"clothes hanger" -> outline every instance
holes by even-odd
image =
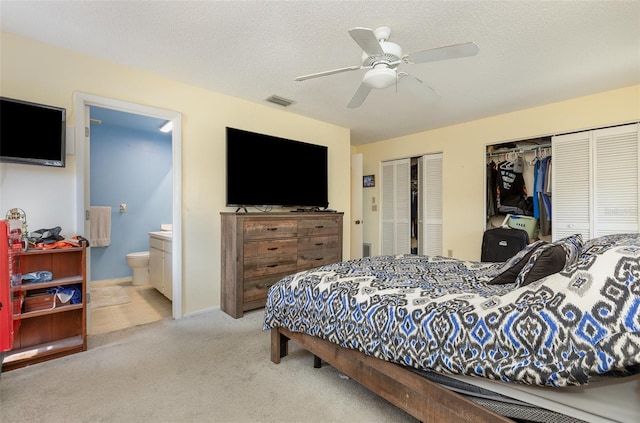
[[[539,160],[540,153],[540,149],[538,146],[535,150],[535,155],[533,159],[529,162],[529,165],[534,166]]]

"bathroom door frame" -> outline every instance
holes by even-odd
[[[76,161],[77,228],[84,229],[84,233],[88,234],[90,225],[88,218],[90,202],[90,161],[89,157],[90,123],[89,107],[93,106],[162,119],[173,122],[172,138],[172,243],[172,276],[173,284],[172,318],[179,319],[183,317],[182,246],[182,183],[181,154],[182,150],[181,129],[181,113],[100,96],[74,91],[75,128],[74,132]],[[88,279],[90,274],[90,249],[88,249],[87,266],[86,272]],[[89,323],[90,307],[87,307]]]

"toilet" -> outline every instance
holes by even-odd
[[[127,254],[126,257],[127,263],[132,270],[133,275],[132,278],[132,285],[144,285],[149,283],[149,251],[141,251]]]

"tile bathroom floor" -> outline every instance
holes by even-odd
[[[91,309],[89,335],[111,332],[133,326],[149,323],[172,316],[172,302],[149,284],[137,286],[132,285],[131,280],[114,280],[112,281],[101,281],[91,283],[91,288],[113,285],[118,285],[123,288],[130,299],[129,303]]]

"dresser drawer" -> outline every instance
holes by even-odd
[[[262,239],[277,238],[292,237],[296,235],[298,225],[296,220],[256,220],[252,221],[244,221],[244,240]]]
[[[262,277],[244,279],[243,301],[245,310],[248,310],[261,307],[265,305],[269,288],[279,280],[290,274],[291,273],[282,273],[280,274],[270,275]]]
[[[299,252],[297,263],[299,271],[320,266],[327,264],[334,263],[339,261],[339,253],[337,248],[330,248],[328,249],[322,249]]]
[[[299,236],[316,235],[337,234],[339,227],[339,218],[328,218],[309,219],[300,219],[298,222],[297,232]]]
[[[328,236],[310,237],[302,238],[298,239],[298,245],[297,243],[298,252],[307,251],[317,250],[336,249],[339,243],[339,239],[337,235],[335,236]]]
[[[280,240],[254,241],[244,243],[244,255],[245,259],[255,257],[269,257],[279,255],[294,255],[297,251],[297,241],[294,239],[284,239]]]
[[[292,273],[296,271],[298,258],[296,254],[289,254],[266,257],[261,257],[245,258],[244,263],[244,277],[247,278],[256,277],[288,272]]]

